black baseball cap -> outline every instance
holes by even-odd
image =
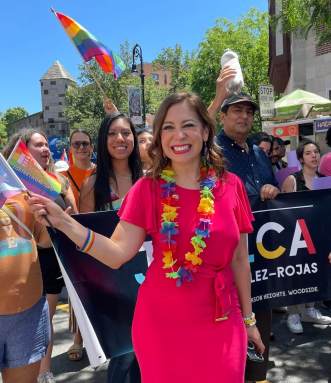
[[[242,92],[241,93],[235,94],[233,94],[224,100],[221,106],[221,110],[222,112],[226,111],[229,106],[234,104],[246,102],[246,103],[250,103],[252,105],[254,112],[259,109],[258,105],[251,97],[251,96]]]
[[[275,137],[275,141],[276,139],[278,143],[280,146],[286,146],[292,143],[291,142],[290,140],[284,140],[280,137]]]

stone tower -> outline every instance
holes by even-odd
[[[64,116],[65,98],[65,94],[69,86],[72,86],[76,84],[71,75],[67,72],[59,61],[55,61],[54,63],[40,80],[41,87],[42,109],[44,130],[48,137],[55,136],[69,136],[69,126]]]

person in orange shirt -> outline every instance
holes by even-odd
[[[71,187],[73,191],[76,203],[79,210],[79,202],[80,192],[82,184],[86,178],[90,176],[95,169],[95,164],[91,161],[91,157],[93,152],[93,147],[92,140],[90,134],[86,131],[82,129],[77,129],[72,132],[69,139],[70,145],[70,151],[72,158],[72,162],[69,166],[69,168],[66,172],[62,173],[69,179]]]
[[[81,187],[85,179],[89,177],[95,169],[95,164],[90,160],[93,152],[93,146],[91,137],[89,133],[82,129],[77,129],[72,132],[69,139],[71,156],[72,160],[67,171],[63,172],[63,173],[69,180],[75,198],[76,204],[79,210],[79,203]],[[73,343],[70,347],[67,353],[68,357],[71,361],[78,361],[82,359],[83,355],[83,340],[77,324],[71,304],[69,304],[70,310],[70,322],[69,326],[71,331],[75,333]]]

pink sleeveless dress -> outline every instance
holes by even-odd
[[[120,219],[143,228],[152,238],[154,260],[146,273],[146,278],[139,291],[135,312],[132,330],[134,349],[140,366],[143,383],[223,383],[228,382],[239,383],[244,382],[244,374],[247,345],[247,338],[232,273],[231,262],[241,233],[252,232],[252,215],[244,187],[238,177],[231,173],[226,172],[222,179],[218,181],[214,189],[215,208],[210,237],[206,239],[207,247],[202,255],[203,263],[192,282],[186,282],[180,287],[176,287],[176,282],[165,277],[165,271],[162,267],[160,224],[161,207],[160,196],[160,182],[144,177],[133,186],[124,200],[119,213]],[[180,234],[176,236],[177,246],[176,257],[181,264],[185,253],[191,249],[190,241],[196,226],[196,210],[199,200],[199,191],[176,187],[180,206],[178,219]],[[228,319],[220,321],[225,315]]]

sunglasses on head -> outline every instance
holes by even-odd
[[[77,142],[72,142],[71,144],[73,148],[78,149],[82,146],[83,148],[87,148],[90,144],[90,142],[86,141],[75,141]]]

